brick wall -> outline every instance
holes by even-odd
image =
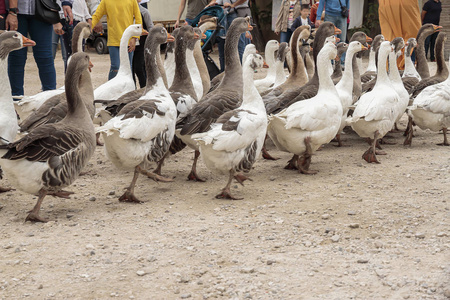
[[[450,1],[446,0],[441,0],[442,6],[442,11],[440,19],[440,25],[444,27],[443,29],[447,34],[448,39],[447,40],[445,47],[445,59],[448,60],[450,53]]]

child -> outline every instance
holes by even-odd
[[[312,27],[310,28],[314,28],[314,24],[311,21],[309,17],[310,13],[310,8],[308,4],[302,4],[301,7],[301,12],[300,16],[295,19],[290,29],[291,29],[292,32],[296,30],[295,29],[303,25],[308,25]]]

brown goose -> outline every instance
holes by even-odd
[[[339,82],[342,77],[341,57],[347,50],[348,48],[348,44],[342,42],[342,43],[337,44],[337,56],[335,62],[333,74],[331,76],[332,80],[335,85]]]
[[[376,36],[375,37],[372,42],[370,51],[369,56],[369,61],[368,66],[366,70],[366,72],[361,75],[361,82],[364,83],[368,82],[374,78],[375,78],[377,73],[376,64],[376,54],[381,44],[385,39],[383,35],[380,34]]]
[[[243,89],[243,82],[242,67],[239,60],[239,55],[237,49],[240,34],[253,29],[250,23],[250,17],[244,18],[236,18],[227,31],[225,47],[225,70],[223,79],[217,89],[205,95],[201,101],[197,103],[186,118],[180,122],[179,129],[177,129],[177,135],[181,140],[192,148],[196,150],[194,161],[191,172],[188,177],[189,180],[201,180],[196,173],[196,165],[199,155],[198,146],[196,142],[191,139],[192,134],[204,132],[209,130],[211,124],[215,122],[222,114],[238,107],[242,101]]]
[[[436,40],[435,48],[437,68],[436,72],[434,76],[423,79],[413,88],[412,93],[412,98],[415,98],[423,89],[427,87],[441,82],[447,79],[449,72],[448,68],[445,62],[444,55],[444,46],[447,39],[447,34],[444,32],[440,32]]]
[[[416,68],[418,72],[422,79],[422,80],[430,77],[430,73],[425,53],[425,39],[430,35],[436,32],[439,32],[442,26],[438,26],[431,24],[424,24],[419,30],[417,36],[416,60],[417,64]]]
[[[200,73],[203,89],[203,96],[207,94],[210,89],[211,80],[209,74],[203,55],[201,48],[200,42],[195,44],[194,55],[197,66]],[[213,30],[217,28],[217,17],[213,17],[200,21],[198,26],[203,34],[208,30]],[[199,101],[202,99],[198,99]]]
[[[47,221],[39,215],[41,204],[46,195],[58,196],[67,198],[71,193],[61,189],[72,184],[77,178],[82,169],[88,162],[94,152],[96,143],[94,127],[90,116],[83,101],[83,97],[93,98],[93,92],[89,95],[81,94],[78,88],[81,78],[91,75],[86,71],[89,67],[89,56],[84,53],[76,53],[72,57],[67,69],[67,73],[72,75],[65,78],[65,84],[68,106],[67,114],[60,122],[52,124],[45,124],[32,130],[23,138],[13,143],[0,147],[9,151],[2,157],[2,165],[10,180],[14,186],[28,193],[38,195],[38,201],[31,212],[25,220],[40,222]]]
[[[68,109],[68,104],[66,100],[66,93],[62,93],[52,97],[45,102],[40,107],[24,120],[20,123],[20,131],[23,132],[29,131],[41,125],[59,122],[66,116]],[[85,22],[81,22],[75,27],[72,39],[72,45],[73,53],[77,53],[82,50],[82,45],[83,39],[87,39],[90,34],[90,25]],[[83,100],[92,118],[94,117],[95,109],[93,103],[93,99],[87,97],[92,94],[93,88],[90,76],[81,76],[80,84],[78,88],[83,95],[87,95]],[[87,68],[84,72],[88,72]],[[69,64],[71,59],[69,57]],[[88,67],[91,68],[92,64]]]

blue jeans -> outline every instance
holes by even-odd
[[[280,32],[280,43],[281,43],[285,42],[289,44],[290,40],[291,37],[293,32],[292,31],[292,30],[288,28],[286,32]]]
[[[43,91],[56,89],[56,75],[52,53],[52,37],[53,25],[39,21],[32,15],[24,15],[18,14],[18,32],[25,36],[29,33],[32,40],[36,41],[36,46],[33,47],[33,55],[38,67],[40,81],[41,81]],[[27,56],[27,48],[23,48],[10,53],[8,61],[8,73],[13,96],[24,95],[24,73]]]
[[[347,29],[347,18],[343,18],[342,16],[334,16],[327,14],[325,14],[325,16],[324,21],[328,21],[331,22],[338,28],[342,31],[342,33],[337,35],[341,42],[345,42],[346,41]]]
[[[111,64],[110,71],[108,76],[108,80],[110,80],[116,76],[118,72],[120,65],[120,53],[119,51],[120,47],[116,46],[108,46]],[[130,65],[132,68],[133,53],[135,52],[130,52],[128,53]]]

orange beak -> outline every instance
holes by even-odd
[[[366,50],[368,50],[368,48],[363,45],[362,44],[361,51]]]
[[[248,25],[248,31],[252,31],[253,29],[253,28],[249,23]]]
[[[147,30],[143,29],[141,35],[141,36],[145,36],[149,34],[149,32]]]
[[[366,35],[366,42],[372,42],[373,40],[373,39]]]
[[[339,43],[340,41],[340,39],[336,37],[336,43]]]
[[[340,59],[339,55],[338,57],[337,55],[335,58],[335,61],[339,61]]]
[[[264,68],[269,68],[269,66],[264,60],[263,67]]]
[[[433,25],[433,28],[435,32],[441,31],[439,30],[443,28],[444,27],[440,26]]]
[[[91,72],[93,67],[95,66],[93,64],[90,60],[89,63],[89,68],[88,66],[89,72]]]
[[[199,35],[196,33],[194,33],[194,39],[199,39]]]
[[[165,42],[174,42],[175,40],[175,39],[171,34],[167,33],[167,41]]]
[[[203,32],[202,35],[202,39],[206,39],[207,37]]]
[[[410,52],[410,56],[411,56],[414,50],[414,47],[412,47]]]
[[[335,30],[334,34],[341,34],[342,32],[340,29],[335,26]]]
[[[33,40],[29,39],[24,36],[22,36],[23,47],[33,46],[37,45],[36,44]]]

